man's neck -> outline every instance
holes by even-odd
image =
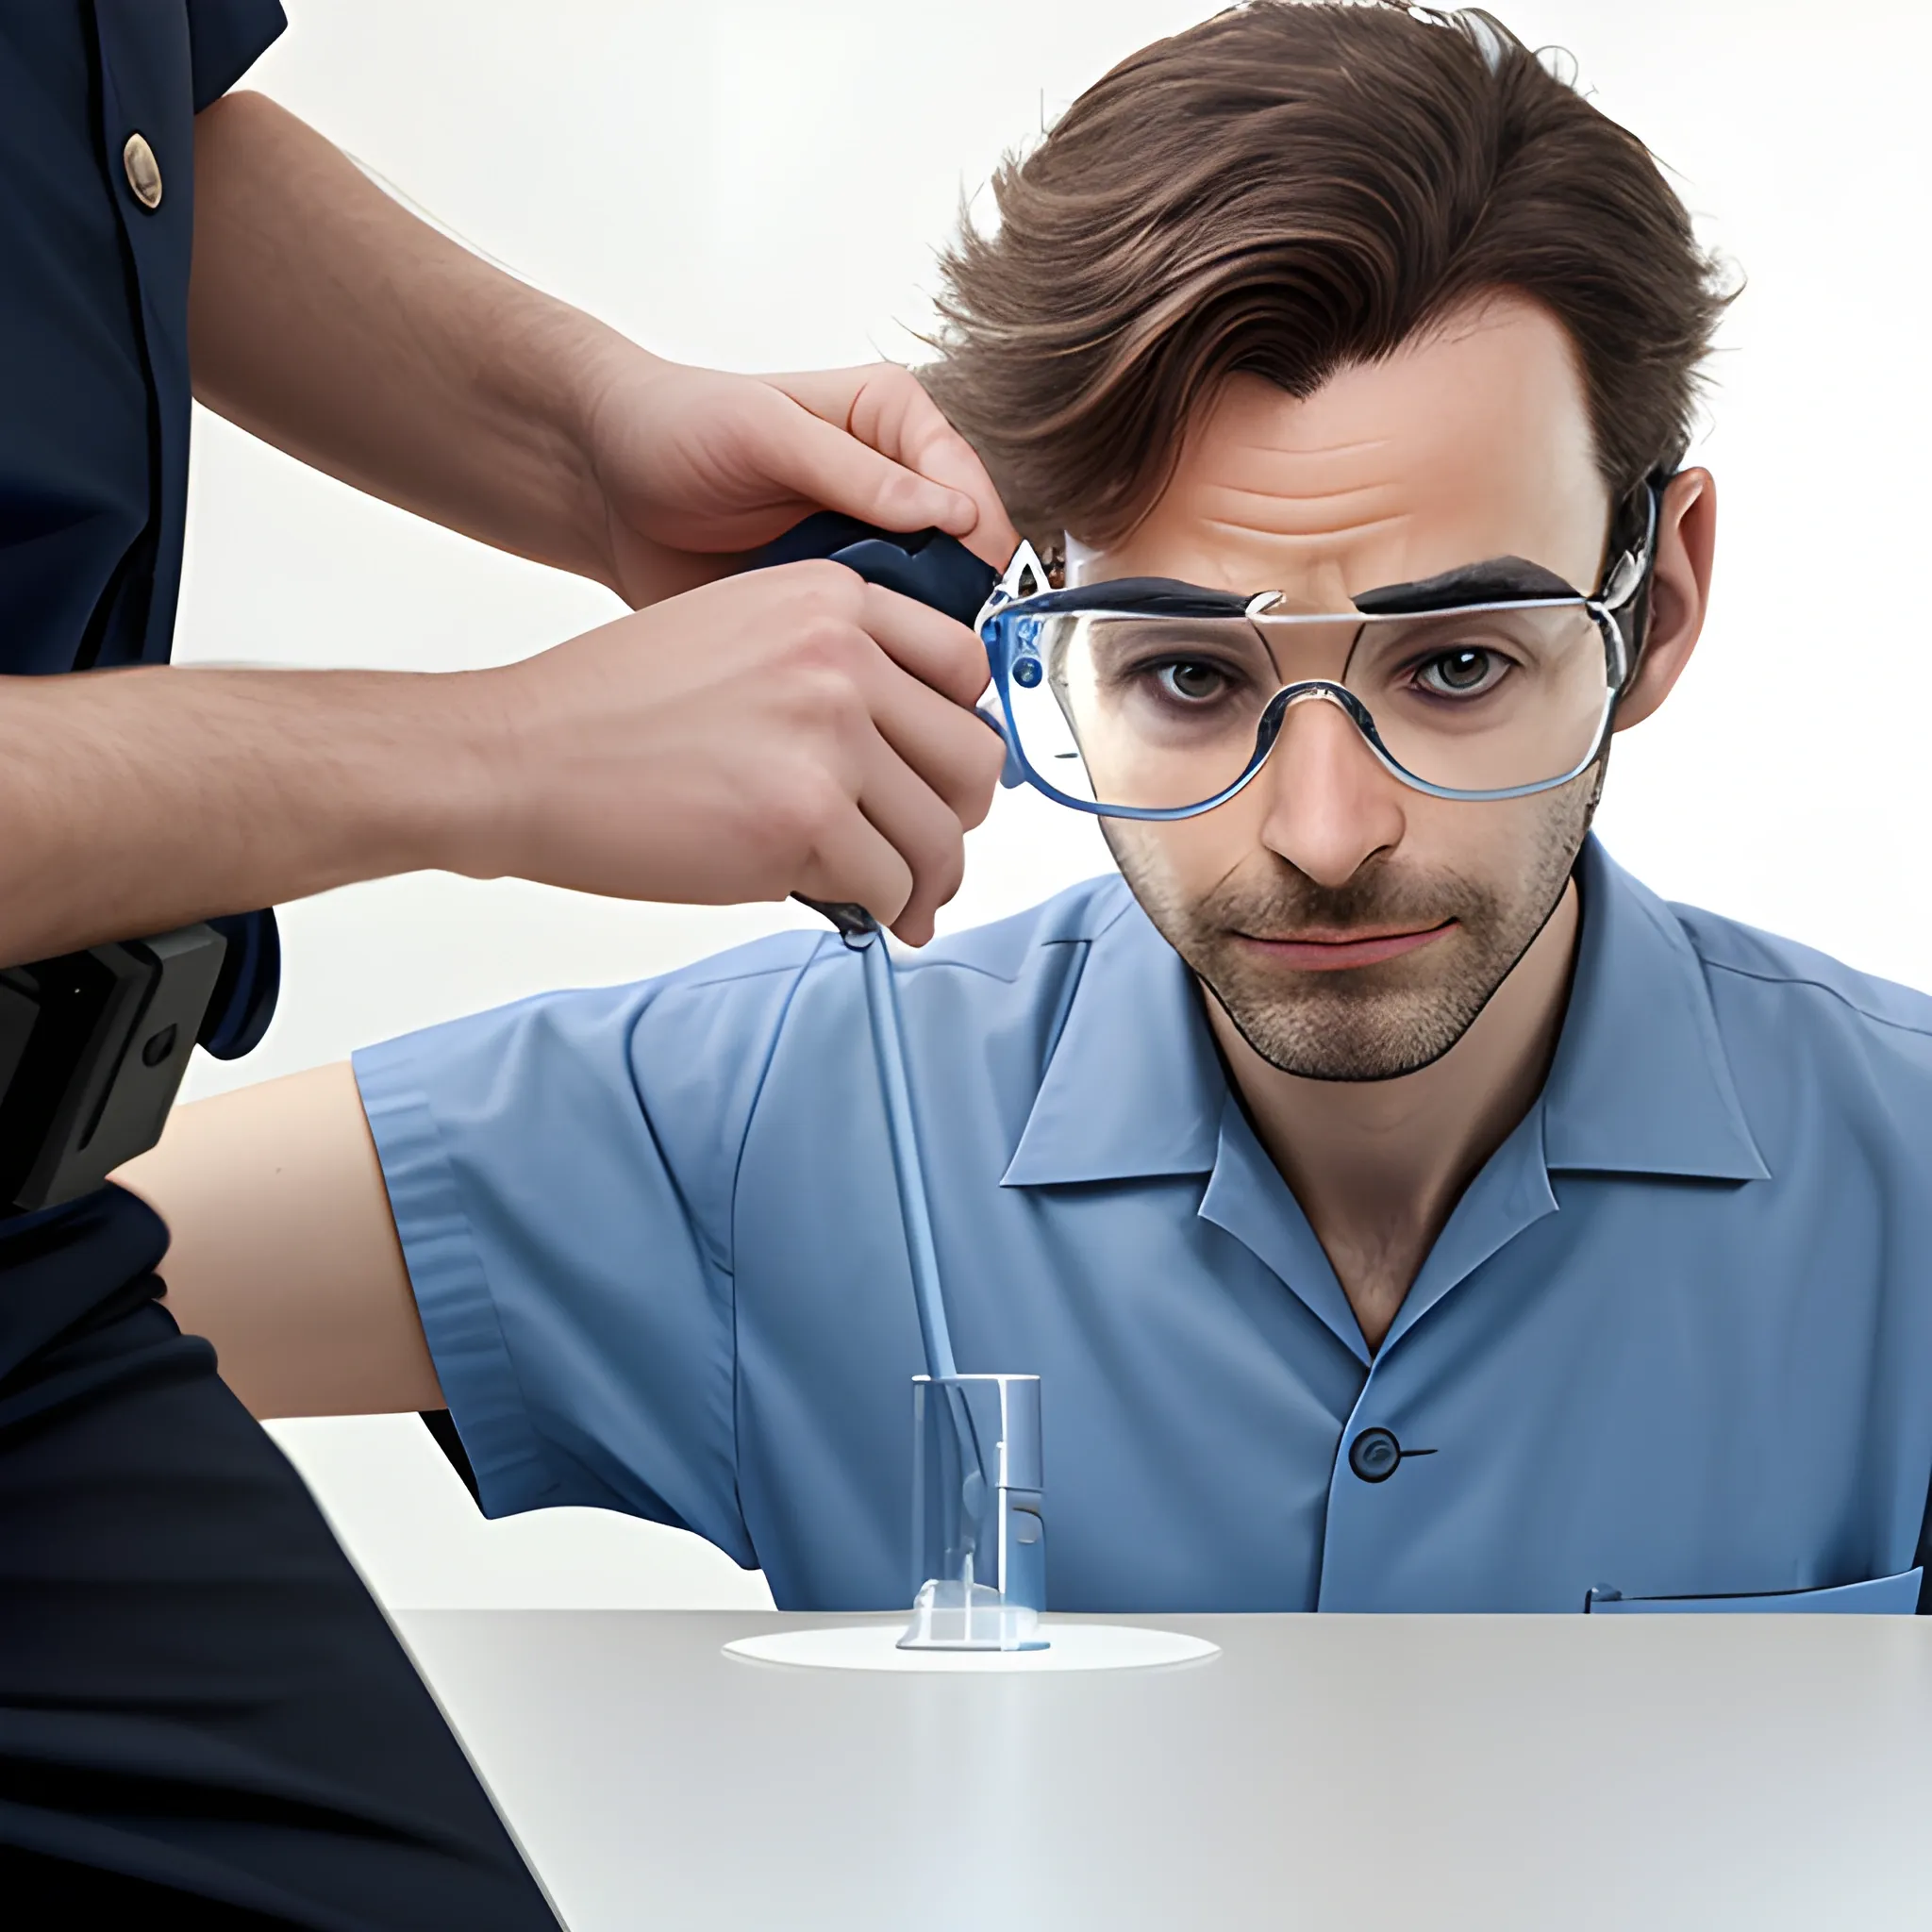
[[[1274,1069],[1242,1039],[1216,1000],[1206,999],[1209,1022],[1261,1142],[1294,1193],[1336,1271],[1370,1347],[1379,1348],[1427,1254],[1469,1182],[1533,1105],[1546,1076],[1565,1009],[1579,923],[1579,897],[1574,879],[1542,931],[1457,1044],[1441,1059],[1412,1074],[1375,1083],[1312,1081]]]

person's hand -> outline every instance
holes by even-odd
[[[823,901],[860,903],[908,942],[924,943],[963,874],[962,834],[985,816],[1005,755],[999,738],[969,708],[988,679],[984,647],[967,627],[827,561],[751,572],[667,600],[517,664],[466,675],[468,735],[481,754],[482,822],[460,829],[454,868],[483,876],[511,874],[608,895],[686,903],[735,903],[801,894]]]
[[[741,376],[667,363],[625,343],[606,361],[593,387],[586,436],[590,466],[605,505],[610,582],[635,607],[714,578],[815,510],[835,509],[886,528],[907,532],[933,525],[958,537],[985,560],[1003,570],[1020,541],[980,460],[908,371],[892,364],[792,375]]]

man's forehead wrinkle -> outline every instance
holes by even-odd
[[[1286,448],[1277,443],[1252,442],[1230,448],[1218,448],[1183,469],[1177,484],[1185,491],[1238,491],[1255,494],[1308,497],[1395,487],[1413,466],[1390,453],[1397,447],[1393,438],[1317,452]]]
[[[1318,536],[1338,539],[1395,521],[1412,521],[1413,510],[1405,500],[1413,495],[1393,479],[1383,479],[1305,489],[1259,488],[1225,480],[1199,483],[1177,508],[1205,525],[1243,530],[1273,537]]]
[[[1228,498],[1263,504],[1279,503],[1285,505],[1331,503],[1368,495],[1399,493],[1400,484],[1389,478],[1382,477],[1356,483],[1315,483],[1304,488],[1286,487],[1280,484],[1253,484],[1227,479],[1198,482],[1191,494],[1207,500]]]
[[[1201,528],[1238,540],[1263,537],[1291,552],[1332,545],[1340,539],[1366,538],[1403,529],[1414,523],[1413,513],[1406,510],[1370,519],[1354,519],[1329,525],[1294,529],[1272,526],[1244,519],[1202,517]]]
[[[1224,432],[1228,456],[1253,455],[1265,458],[1298,460],[1329,460],[1374,454],[1389,447],[1396,440],[1391,436],[1351,437],[1340,442],[1304,441],[1294,438],[1287,423],[1264,434],[1254,432]],[[1289,424],[1299,424],[1305,418],[1289,418]]]

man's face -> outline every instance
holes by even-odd
[[[1104,822],[1121,870],[1156,924],[1221,1003],[1243,1038],[1274,1067],[1304,1077],[1362,1081],[1400,1076],[1436,1060],[1457,1042],[1540,931],[1560,898],[1588,826],[1598,774],[1522,800],[1478,803],[1432,799],[1390,776],[1336,706],[1293,707],[1267,765],[1235,800],[1195,819],[1170,824]],[[1565,332],[1542,308],[1504,297],[1459,317],[1377,364],[1344,370],[1309,399],[1296,400],[1257,377],[1234,377],[1190,436],[1172,484],[1129,540],[1079,564],[1084,581],[1153,575],[1245,593],[1276,589],[1304,607],[1347,611],[1353,593],[1503,556],[1531,560],[1587,591],[1598,582],[1608,516],[1607,495],[1595,466],[1585,395]]]

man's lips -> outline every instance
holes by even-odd
[[[1241,943],[1276,964],[1302,971],[1335,971],[1374,964],[1423,947],[1454,929],[1458,922],[1452,918],[1431,927],[1370,933],[1340,933],[1277,939],[1238,934]]]

